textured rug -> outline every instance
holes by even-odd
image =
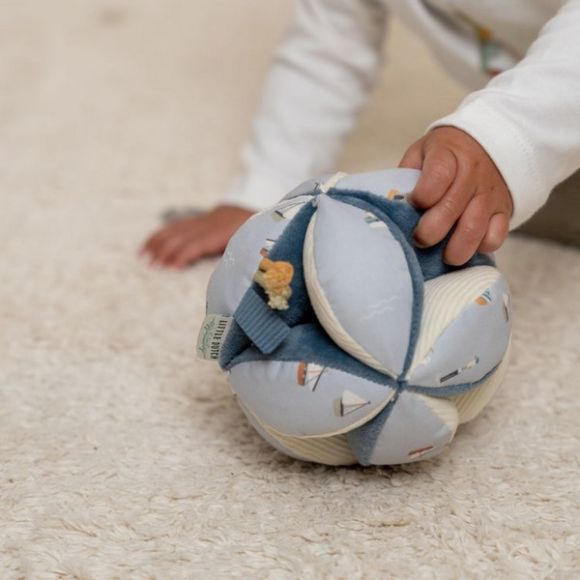
[[[580,383],[580,251],[513,235],[496,256],[513,289],[515,318],[513,360],[504,385],[480,418],[460,428],[452,447],[438,459],[396,468],[328,468],[292,461],[271,450],[251,429],[232,398],[224,377],[213,365],[195,360],[196,333],[203,314],[205,285],[216,260],[206,260],[183,274],[152,270],[135,258],[136,249],[166,207],[213,204],[231,176],[272,49],[290,15],[290,2],[206,0],[46,2],[23,0],[0,4],[0,396],[0,579],[247,578],[571,578],[580,576]],[[346,171],[391,165],[431,119],[446,112],[463,93],[446,79],[417,42],[395,23],[388,66],[341,164]],[[416,70],[405,73],[403,53],[413,53]]]

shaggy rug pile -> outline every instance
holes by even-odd
[[[205,287],[216,260],[207,260],[183,273],[154,270],[136,258],[136,250],[165,208],[214,204],[235,169],[238,149],[247,130],[271,52],[290,15],[290,1],[136,0],[70,2],[23,0],[0,4],[0,559],[0,579],[281,578],[571,578],[580,576],[580,385],[580,250],[513,235],[496,256],[513,290],[515,321],[512,364],[503,386],[479,419],[461,427],[450,450],[435,460],[394,468],[329,468],[292,461],[269,448],[248,425],[216,365],[195,360],[195,342],[204,307]],[[464,93],[443,76],[416,40],[397,24],[393,27],[389,62],[341,164],[346,171],[392,165],[431,119],[446,112]],[[416,70],[404,76],[404,54],[413,51]]]

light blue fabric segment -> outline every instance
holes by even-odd
[[[313,198],[309,195],[302,195],[299,199],[295,199],[292,203],[281,202],[253,216],[239,228],[230,240],[223,255],[209,281],[207,293],[207,314],[220,314],[226,316],[231,316],[238,306],[247,289],[252,285],[254,276],[262,257],[267,255],[299,210]]]
[[[208,284],[207,297],[207,314],[219,314],[227,316],[232,316],[246,291],[252,284],[255,273],[262,258],[261,249],[267,251],[284,230],[289,222],[285,220],[277,220],[273,218],[272,211],[265,211],[255,215],[240,227],[230,240],[222,257]]]
[[[220,354],[220,363],[225,370],[230,370],[233,366],[246,362],[275,360],[293,362],[306,360],[314,362],[322,366],[328,366],[386,387],[396,388],[397,384],[396,380],[362,363],[337,346],[324,331],[318,323],[309,323],[297,325],[292,328],[288,336],[272,355],[265,355],[254,346],[248,345],[242,350],[237,349],[237,344],[229,345],[230,341],[236,343],[242,340],[240,335],[246,336],[234,320],[229,333],[223,345]]]
[[[247,419],[261,437],[275,449],[288,456],[298,460],[307,461],[307,459],[291,451],[267,433],[254,418],[251,413],[247,410],[243,404],[239,404],[239,405]]]
[[[421,174],[420,170],[395,168],[384,170],[360,173],[349,175],[338,181],[334,188],[345,190],[357,190],[366,191],[384,197],[392,190],[396,189],[402,194],[407,194],[411,192],[415,186]]]
[[[294,198],[282,200],[271,209],[271,215],[276,220],[292,220],[303,206],[314,198],[314,195],[310,193],[297,195]]]
[[[392,168],[388,169],[352,174],[339,179],[333,187],[338,189],[367,191],[385,198],[392,189],[398,190],[402,194],[407,194],[412,191],[421,174],[420,170],[401,168]],[[306,193],[317,193],[317,186],[326,182],[335,174],[326,173],[304,182],[287,194],[282,200],[287,200]]]
[[[375,443],[379,436],[394,407],[397,403],[399,394],[397,392],[393,398],[379,414],[365,424],[350,431],[346,435],[348,443],[359,463],[366,466],[370,465],[370,459]]]
[[[324,435],[337,432],[373,416],[392,394],[393,390],[362,378],[331,368],[303,361],[293,362],[271,361],[254,361],[238,364],[231,368],[229,379],[233,389],[243,404],[263,422],[283,434],[301,436]]]
[[[413,394],[407,391],[402,391],[399,396],[377,437],[367,462],[376,465],[392,465],[408,463],[416,460],[411,454],[432,445],[433,449],[421,455],[421,459],[427,459],[438,455],[452,439],[454,432],[422,401]]]
[[[463,266],[453,266],[446,264],[443,260],[443,255],[446,245],[453,234],[453,228],[440,243],[423,250],[419,249],[412,244],[412,234],[423,213],[418,211],[410,204],[392,200],[363,191],[345,190],[334,188],[327,194],[331,197],[370,211],[379,211],[388,218],[383,221],[393,222],[399,230],[400,238],[405,239],[409,250],[413,253],[413,261],[419,265],[424,281],[428,280],[453,271],[478,265],[486,265],[495,266],[493,254],[483,254],[478,252]]]
[[[466,392],[475,390],[482,386],[497,370],[501,363],[501,361],[494,368],[482,377],[479,381],[466,383],[459,383],[451,385],[441,386],[435,388],[431,386],[427,387],[418,385],[408,384],[405,387],[406,390],[438,398],[447,398],[466,393]]]
[[[307,194],[314,194],[318,192],[318,186],[328,180],[333,174],[332,173],[328,173],[319,176],[315,178],[310,179],[302,183],[291,191],[281,199],[281,202]]]
[[[403,205],[386,199],[382,199],[373,194],[353,193],[349,195],[342,191],[335,190],[329,196],[358,208],[366,212],[370,212],[387,224],[393,237],[400,245],[407,262],[412,285],[413,297],[411,323],[409,343],[402,373],[406,373],[412,361],[422,313],[423,304],[424,284],[423,272],[414,249],[409,242],[404,231],[408,230],[410,223],[409,214],[416,211],[408,204]],[[398,213],[399,222],[394,222],[392,216]]]
[[[387,225],[372,214],[321,194],[317,199],[317,209],[313,240],[317,278],[335,318],[353,340],[377,360],[397,375],[402,372],[409,343],[413,303],[413,286],[406,258],[399,242],[395,239]]]
[[[408,378],[409,384],[437,388],[479,381],[488,373],[497,366],[502,359],[507,348],[511,331],[511,318],[506,320],[504,296],[510,294],[505,278],[501,277],[485,293],[485,304],[482,305],[474,301],[468,304],[443,332],[435,342],[424,363],[415,368]]]

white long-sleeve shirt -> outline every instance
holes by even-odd
[[[427,41],[452,74],[474,89],[453,112],[431,124],[426,130],[443,125],[458,127],[475,138],[492,158],[506,182],[515,204],[510,231],[525,221],[542,206],[555,186],[580,168],[580,0],[297,0],[294,20],[275,53],[249,137],[242,150],[242,169],[221,201],[259,210],[274,203],[286,192],[308,178],[336,169],[335,164],[346,138],[354,128],[359,110],[366,102],[377,76],[390,12],[397,15]]]

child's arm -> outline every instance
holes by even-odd
[[[387,14],[381,0],[297,0],[293,22],[275,53],[265,84],[259,106],[252,123],[251,134],[242,151],[242,170],[223,199],[251,209],[262,209],[274,203],[297,184],[320,174],[335,170],[336,161],[347,137],[355,127],[358,112],[367,101],[381,65],[382,57],[381,49],[387,30]]]
[[[367,100],[381,63],[381,49],[386,29],[386,11],[380,0],[297,0],[294,20],[275,54],[252,125],[251,134],[242,151],[242,170],[221,200],[221,205],[208,213],[175,222],[155,233],[145,244],[143,250],[157,265],[181,268],[203,256],[222,252],[233,232],[252,212],[270,206],[297,184],[313,176],[332,170],[346,138],[355,126],[357,114]]]
[[[424,174],[411,198],[421,208],[428,208],[414,233],[422,245],[432,245],[442,240],[456,222],[456,228],[447,247],[446,258],[452,264],[463,264],[479,248],[483,251],[492,251],[501,245],[508,233],[532,216],[546,201],[553,188],[580,167],[580,0],[569,0],[543,28],[523,60],[517,66],[493,78],[485,88],[469,95],[454,113],[432,124],[429,132],[409,149],[401,162],[403,166],[423,168]],[[513,215],[510,220],[512,199]]]

